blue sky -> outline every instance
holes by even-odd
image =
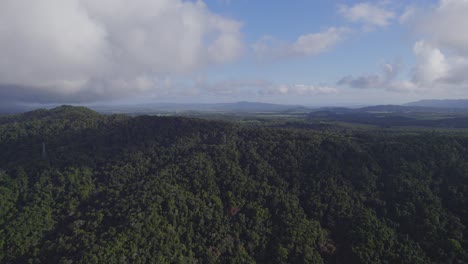
[[[345,5],[350,7],[362,3],[376,3],[357,1],[309,1],[305,0],[285,1],[271,1],[267,4],[263,1],[233,0],[210,0],[205,3],[218,13],[243,22],[243,33],[247,43],[255,43],[264,36],[270,36],[286,42],[294,42],[300,35],[321,32],[330,27],[348,27],[352,32],[345,39],[328,50],[315,56],[263,62],[250,58],[239,61],[219,70],[211,71],[211,78],[215,80],[246,78],[254,78],[267,79],[276,83],[299,83],[333,85],[342,77],[350,75],[377,74],[382,64],[389,63],[398,63],[404,65],[407,70],[416,62],[412,52],[414,41],[410,33],[411,29],[398,22],[398,13],[403,14],[407,6],[419,4],[426,8],[432,1],[415,1],[411,3],[407,1],[394,1],[390,4],[377,4],[395,13],[394,21],[385,26],[366,30],[364,22],[350,22],[339,13],[340,6]],[[419,98],[415,97],[405,98],[405,94],[398,95],[394,94],[389,95],[391,99],[387,101],[387,95],[374,95],[371,90],[361,101],[349,95],[341,96],[337,94],[330,96],[320,96],[329,98],[298,98],[294,96],[276,96],[268,99],[278,102],[292,103],[296,101],[303,103],[320,104],[321,100],[332,103],[336,100],[337,104],[371,104],[375,102],[366,102],[366,97],[376,100],[380,103],[398,103]],[[262,100],[261,95],[257,100]]]
[[[99,101],[138,102],[231,102],[244,100],[265,102],[302,104],[310,106],[392,104],[424,99],[468,98],[468,78],[464,74],[468,68],[468,38],[460,25],[468,25],[468,0],[370,1],[280,0],[276,1],[220,0],[193,1],[185,0],[62,0],[45,0],[35,4],[25,0],[0,2],[0,50],[3,54],[0,64],[0,98],[11,101],[42,103],[87,103]]]

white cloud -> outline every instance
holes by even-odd
[[[413,80],[417,83],[426,85],[438,80],[446,76],[449,69],[449,66],[445,57],[445,56],[439,49],[432,46],[428,43],[424,41],[417,41],[414,46],[413,51],[417,58],[418,63],[414,70]]]
[[[468,84],[468,79],[466,75],[468,71],[468,59],[458,56],[449,58],[444,55],[441,50],[435,47],[423,40],[419,40],[414,44],[413,51],[416,57],[416,64],[411,71],[409,79],[398,79],[400,72],[400,66],[392,64],[384,64],[382,67],[382,73],[354,77],[350,76],[345,77],[338,81],[338,85],[347,86],[352,88],[367,89],[381,89],[400,92],[414,92],[423,93],[440,92],[450,88],[454,89],[461,84]]]
[[[416,29],[419,33],[424,35],[430,42],[438,46],[450,49],[455,52],[468,56],[468,35],[465,31],[465,25],[468,25],[468,1],[464,0],[441,0],[436,8],[430,11],[428,15],[421,19],[417,24]]]
[[[338,28],[332,27],[322,32],[307,34],[299,36],[297,40],[293,43],[281,42],[271,37],[265,37],[261,40],[253,45],[253,50],[258,57],[264,59],[278,59],[296,57],[305,57],[317,55],[327,51],[333,47],[342,40],[343,40],[348,33],[350,33],[350,29],[343,27]]]
[[[42,93],[53,100],[88,100],[119,96],[144,90],[157,89],[160,80],[168,76],[184,74],[202,69],[208,65],[227,62],[236,58],[242,53],[243,47],[240,22],[211,13],[202,1],[190,2],[179,0],[45,0],[39,1],[17,0],[0,2],[0,49],[2,53],[0,57],[0,96],[8,94],[9,98],[15,98],[15,92],[19,90],[17,100],[28,100],[28,91],[37,95]]]
[[[338,12],[346,19],[352,22],[357,22],[362,23],[369,26],[387,26],[394,17],[395,19],[395,13],[386,9],[380,5],[367,2],[361,2],[363,3],[358,3],[352,6],[340,5]]]
[[[367,75],[355,77],[345,77],[340,80],[338,84],[354,88],[369,88],[382,89],[403,92],[415,92],[421,94],[444,94],[451,93],[466,94],[466,88],[468,82],[468,37],[461,25],[468,25],[468,0],[440,0],[438,5],[426,10],[424,17],[419,13],[416,17],[416,8],[408,7],[399,20],[405,22],[411,18],[413,22],[415,37],[420,39],[413,45],[413,52],[416,58],[416,63],[413,67],[408,78],[398,79],[398,74],[389,75],[385,73],[374,75]]]
[[[436,7],[430,9],[426,15],[418,19],[415,24],[415,31],[424,39],[415,43],[414,50],[417,60],[417,64],[414,69],[413,81],[420,86],[424,86],[428,89],[436,89],[448,91],[464,90],[468,84],[468,44],[468,37],[465,33],[464,25],[468,25],[468,1],[464,0],[441,0]]]

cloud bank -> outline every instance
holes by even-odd
[[[241,23],[212,13],[202,1],[190,2],[179,0],[43,0],[39,1],[19,0],[5,0],[0,3],[0,85],[0,97],[4,100],[55,102],[62,101],[77,102],[119,97],[154,89],[167,77],[176,74],[187,74],[214,64],[224,63],[236,59],[243,51]]]
[[[258,95],[267,96],[313,96],[335,94],[339,92],[336,88],[324,85],[298,84],[278,84],[268,81],[259,79],[255,80],[228,80],[212,83],[207,82],[204,80],[199,81],[196,86],[200,90],[204,90],[213,95],[224,96],[249,95],[254,96]]]

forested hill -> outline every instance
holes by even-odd
[[[0,118],[0,262],[5,263],[333,263],[468,263],[468,138],[449,134],[423,133],[416,135],[362,132],[343,134],[319,132],[306,129],[247,127],[237,124],[176,117],[124,116],[103,116],[85,108],[61,107]]]

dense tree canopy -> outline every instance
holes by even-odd
[[[415,135],[400,133],[334,133],[295,128],[248,127],[232,123],[175,117],[127,116],[103,116],[85,108],[63,106],[52,110],[39,110],[19,115],[0,117],[0,262],[8,263],[257,263],[468,263],[468,137],[428,132]]]

